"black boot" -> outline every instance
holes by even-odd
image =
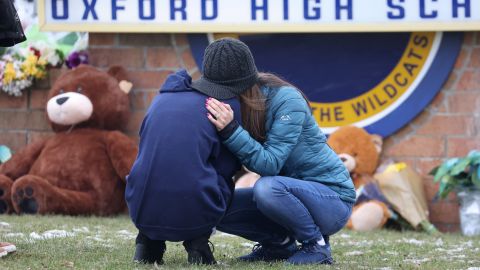
[[[151,240],[146,236],[139,232],[136,239],[136,248],[134,258],[134,262],[147,264],[151,264],[155,263],[159,264],[163,264],[163,255],[166,249],[165,241],[159,240]]]
[[[186,241],[182,242],[188,254],[188,262],[192,264],[202,264],[209,265],[216,264],[216,262],[209,244],[209,236],[204,236],[199,238],[191,240]],[[213,243],[212,246],[213,249]]]

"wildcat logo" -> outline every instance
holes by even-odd
[[[197,64],[201,66],[204,49],[211,41],[225,36],[236,37],[248,44],[255,58],[258,69],[262,71],[273,71],[299,87],[309,99],[313,115],[324,132],[330,133],[340,126],[353,125],[365,128],[372,133],[388,136],[409,122],[428,105],[447,79],[461,47],[463,38],[461,33],[445,32],[415,32],[413,33],[371,33],[349,34],[300,34],[262,35],[258,34],[242,35],[231,34],[223,35],[189,35],[190,46]],[[279,118],[286,121],[287,117]]]

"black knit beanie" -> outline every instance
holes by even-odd
[[[241,94],[246,90],[252,87],[257,82],[258,74],[251,51],[246,44],[236,39],[230,38],[222,38],[210,44],[205,50],[203,61],[203,76],[192,84],[193,88],[209,96],[219,99],[227,99],[232,98]]]

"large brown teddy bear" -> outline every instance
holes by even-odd
[[[49,121],[56,134],[49,138],[32,143],[20,151],[0,167],[0,213],[8,213],[12,212],[23,213],[83,215],[88,214],[109,215],[125,211],[124,193],[126,176],[129,172],[137,153],[137,147],[134,141],[119,131],[126,125],[130,114],[128,92],[132,85],[125,81],[126,73],[122,67],[113,67],[106,73],[89,66],[83,65],[62,75],[55,83],[49,92],[49,99],[46,109]]]
[[[339,156],[349,171],[353,180],[358,193],[363,188],[374,185],[373,180],[373,176],[377,168],[382,147],[382,139],[377,135],[370,135],[364,130],[360,128],[352,126],[346,126],[340,128],[331,134],[327,142]],[[347,226],[352,229],[359,231],[368,231],[382,227],[390,216],[390,212],[385,201],[373,199],[359,203],[355,206]],[[380,193],[380,197],[384,197]]]

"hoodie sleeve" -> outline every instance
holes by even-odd
[[[263,145],[252,138],[246,130],[239,126],[235,131],[224,143],[232,153],[234,153],[248,169],[263,176],[273,176],[278,175],[289,156],[292,150],[297,144],[305,122],[306,116],[309,111],[308,106],[302,96],[298,92],[291,88],[282,88],[272,100],[268,109],[273,112],[272,128],[267,133],[266,140]]]

